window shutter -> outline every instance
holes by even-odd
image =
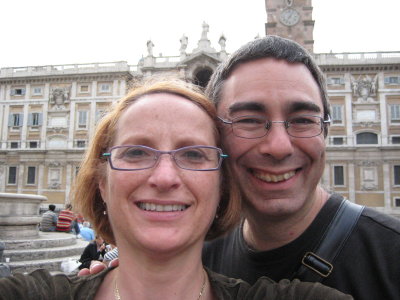
[[[33,124],[33,113],[29,113],[28,116],[28,126],[32,126]]]
[[[42,113],[38,113],[38,125],[41,126],[42,125],[43,115]]]
[[[390,78],[389,77],[385,77],[384,80],[384,81],[385,84],[389,84],[390,82]]]
[[[14,126],[13,125],[13,114],[9,114],[8,125],[10,127]]]
[[[19,120],[18,126],[22,126],[23,124],[23,117],[24,117],[23,113],[19,113],[19,117],[18,122]]]

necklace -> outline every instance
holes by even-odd
[[[121,300],[121,298],[119,290],[117,283],[117,276],[115,276],[114,279],[114,296],[115,300]],[[203,281],[201,289],[199,294],[196,300],[200,300],[204,292],[206,284],[206,273],[204,269],[203,270]]]

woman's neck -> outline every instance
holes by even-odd
[[[196,251],[196,253],[184,253],[179,255],[175,255],[173,258],[161,260],[158,258],[143,256],[137,253],[125,252],[119,248],[119,255],[120,263],[119,267],[109,273],[103,283],[101,288],[108,287],[107,291],[101,292],[100,289],[96,296],[95,300],[104,299],[111,299],[120,300],[115,296],[118,294],[121,300],[133,299],[138,300],[160,299],[167,300],[208,300],[212,299],[210,285],[201,261],[201,249]],[[102,298],[97,298],[103,294],[110,296]]]

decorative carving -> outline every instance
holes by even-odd
[[[375,161],[365,161],[367,160],[358,162],[358,166],[364,167],[368,167],[377,166],[377,162]]]
[[[351,76],[351,80],[353,91],[354,96],[358,97],[357,100],[359,102],[372,102],[376,101],[372,98],[372,96],[376,96],[377,82],[377,75],[373,78],[372,79],[369,75],[365,75],[362,79],[361,76],[357,79]]]
[[[375,190],[377,189],[377,185],[375,183],[369,182],[364,182],[361,187],[361,190],[366,191]]]
[[[64,104],[69,103],[69,101],[70,93],[69,88],[53,88],[50,93],[49,102],[50,104],[55,105],[55,108],[56,110],[61,109],[65,109],[65,108]]]
[[[373,122],[368,122],[365,121],[357,123],[362,127],[365,128],[369,128],[373,127]]]
[[[48,187],[50,188],[48,189],[60,189],[61,185],[59,182],[53,181],[55,182],[50,182]]]

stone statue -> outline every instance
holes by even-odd
[[[202,26],[203,28],[201,38],[202,40],[206,40],[208,39],[207,34],[209,30],[209,25],[205,22],[204,21]]]
[[[180,53],[183,54],[187,51],[186,50],[188,43],[188,37],[184,35],[183,35],[181,39],[180,40],[181,45],[180,49]]]
[[[154,45],[152,41],[150,40],[147,41],[147,46],[148,56],[153,56],[153,49]]]
[[[226,39],[224,35],[222,34],[219,40],[219,44],[221,48],[221,51],[225,51],[226,45]]]

